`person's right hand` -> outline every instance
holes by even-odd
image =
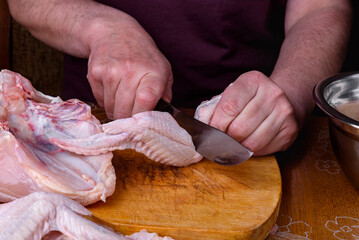
[[[107,116],[111,119],[115,119],[129,117],[136,113],[149,110],[153,110],[158,101],[161,97],[168,101],[172,99],[172,88],[173,79],[171,67],[168,61],[158,49],[152,39],[144,29],[132,18],[125,14],[120,18],[106,19],[106,21],[101,21],[90,28],[91,32],[89,35],[91,38],[89,47],[90,51],[88,66],[88,79],[95,97],[99,105],[105,108]]]

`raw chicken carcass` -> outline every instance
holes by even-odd
[[[0,183],[0,202],[8,202],[36,191],[57,192],[67,195],[85,205],[95,202],[100,199],[104,200],[113,193],[115,186],[115,173],[111,161],[113,156],[111,152],[95,156],[85,156],[62,150],[54,145],[49,140],[49,136],[58,137],[62,136],[73,137],[79,136],[84,137],[102,131],[99,121],[91,115],[90,108],[77,100],[64,102],[60,99],[47,96],[35,90],[29,81],[20,75],[3,69],[0,73]]]
[[[115,187],[115,175],[111,160],[113,156],[111,151],[118,149],[126,149],[130,148],[144,154],[152,160],[177,166],[184,166],[201,160],[202,156],[196,152],[190,136],[168,113],[156,112],[148,112],[140,113],[131,118],[118,120],[102,125],[91,113],[91,108],[81,101],[74,99],[63,102],[60,98],[54,98],[43,94],[35,90],[29,81],[20,75],[4,69],[0,74],[0,185],[0,201],[7,202],[36,191],[57,192],[68,196],[84,205],[92,203],[111,195]]]
[[[129,236],[124,236],[115,232],[111,229],[100,226],[95,223],[80,216],[81,215],[91,215],[91,212],[78,203],[60,194],[52,193],[36,192],[12,202],[0,205],[0,240],[18,239],[21,240],[31,240],[50,239],[75,239],[98,240],[162,240],[172,240],[168,237],[163,238],[154,233],[149,233],[144,230]]]

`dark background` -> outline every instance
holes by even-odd
[[[359,0],[352,0],[353,9],[354,13],[353,24],[352,28],[351,37],[348,49],[347,57],[342,69],[342,72],[353,71],[359,71]]]
[[[10,20],[10,39],[9,43],[10,49],[10,63],[8,67],[14,71],[20,73],[32,81],[35,88],[47,94],[55,96],[60,95],[62,87],[63,71],[63,54],[49,47],[32,37],[28,31],[12,20]],[[341,71],[344,72],[359,71],[359,0],[352,0],[354,15],[351,36],[346,59]],[[0,0],[3,8],[7,6],[4,0]]]

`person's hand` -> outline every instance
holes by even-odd
[[[287,149],[291,143],[295,140],[298,132],[298,125],[295,118],[293,108],[282,89],[277,86],[273,81],[261,73],[256,71],[252,71],[243,74],[238,77],[236,81],[226,88],[214,111],[209,124],[221,130],[226,132],[254,152],[255,155],[264,155]]]
[[[125,16],[120,22],[115,20],[100,24],[92,29],[94,40],[91,41],[88,68],[88,79],[95,97],[99,105],[105,108],[107,116],[111,119],[115,119],[127,117],[142,111],[153,110],[158,101],[162,96],[165,100],[170,101],[172,97],[172,93],[171,89],[173,81],[171,67],[168,61],[157,48],[153,40],[135,20]]]

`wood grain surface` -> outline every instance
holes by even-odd
[[[107,199],[106,203],[99,202],[87,207],[98,222],[109,226],[123,234],[129,234],[143,229],[176,239],[264,239],[269,233],[276,220],[279,209],[281,194],[281,178],[276,159],[272,156],[259,158],[255,157],[237,166],[222,166],[206,160],[190,166],[182,168],[167,166],[155,163],[149,160],[144,156],[131,150],[115,152],[113,162],[117,177],[117,184],[115,193]]]

